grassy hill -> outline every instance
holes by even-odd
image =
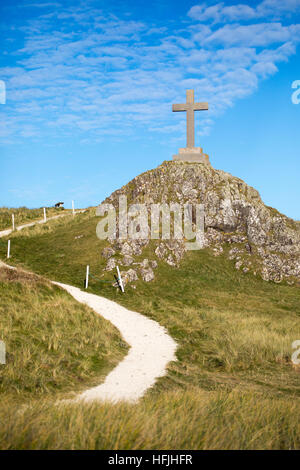
[[[249,273],[243,274],[234,268],[234,262],[229,260],[225,252],[217,258],[207,249],[187,253],[179,268],[172,268],[159,260],[154,282],[136,281],[136,289],[128,287],[124,296],[109,283],[102,283],[91,277],[89,291],[117,301],[127,307],[142,313],[164,325],[179,345],[177,353],[178,362],[170,364],[167,376],[160,379],[138,405],[69,405],[63,408],[53,406],[51,399],[28,408],[17,417],[13,409],[7,421],[13,430],[10,435],[4,426],[0,433],[0,447],[8,448],[144,448],[300,448],[300,370],[291,363],[292,342],[300,338],[300,292],[298,287],[267,282]],[[100,254],[106,243],[97,239],[95,231],[98,219],[91,210],[76,217],[51,221],[46,225],[30,228],[11,236],[12,252],[11,264],[23,266],[48,278],[82,287],[85,275],[85,266],[89,264],[93,275],[101,279],[113,280],[113,273],[101,274],[106,263]],[[7,239],[0,239],[0,259],[5,257]],[[150,243],[142,256],[153,257]]]
[[[41,277],[19,270],[10,270],[0,265],[0,339],[4,341],[6,346],[6,365],[0,365],[0,376],[1,412],[8,413],[10,408],[25,403],[45,397],[59,398],[68,396],[68,392],[72,392],[70,396],[79,391],[102,382],[108,373],[121,359],[126,353],[127,347],[115,327],[87,307],[78,303],[64,291]]]
[[[40,220],[44,218],[43,208],[31,209],[25,208],[27,207],[14,208],[0,207],[0,231],[5,229],[12,228],[12,213],[15,217],[15,227],[28,223]],[[51,217],[63,213],[67,213],[67,210],[63,210],[62,208],[57,209],[53,207],[46,207],[46,211],[47,217]]]

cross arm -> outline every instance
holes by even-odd
[[[200,110],[207,110],[209,109],[208,104],[207,102],[203,102],[201,103],[194,103],[194,109],[195,111]]]
[[[173,104],[172,107],[172,111],[175,112],[183,111],[187,111],[187,105],[185,104]]]
[[[207,102],[203,102],[201,103],[193,103],[173,104],[172,107],[172,111],[174,112],[187,111],[190,109],[194,111],[201,110],[208,110],[208,104]]]

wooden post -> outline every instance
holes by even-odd
[[[12,229],[14,232],[15,228],[15,218],[13,213],[12,215]]]
[[[121,290],[124,294],[124,288],[122,279],[120,273],[118,265],[116,268],[117,269],[118,279],[121,289]]]
[[[43,208],[44,216],[44,222],[48,221],[47,220],[46,212],[46,208]]]
[[[10,258],[10,250],[11,242],[9,239],[8,241],[7,256],[7,258]]]
[[[88,288],[89,276],[89,265],[87,265],[86,272],[85,287],[86,290]]]
[[[6,347],[4,341],[1,340],[0,343],[0,364],[6,364]]]
[[[74,202],[74,200],[72,200],[72,211],[73,215],[75,215]]]

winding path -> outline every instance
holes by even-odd
[[[100,296],[82,291],[78,288],[60,283],[54,282],[58,286],[62,287],[78,301],[86,304],[96,312],[115,325],[122,335],[124,339],[131,347],[127,355],[107,376],[104,383],[100,385],[87,390],[79,395],[77,399],[82,399],[86,401],[95,400],[123,401],[136,402],[154,384],[157,378],[165,375],[168,362],[176,360],[175,352],[177,347],[176,343],[167,333],[165,329],[156,322],[138,313],[129,310],[112,301]]]
[[[167,366],[170,361],[176,361],[175,352],[177,348],[176,342],[169,336],[164,328],[156,322],[136,312],[131,311],[110,300],[100,296],[83,291],[76,287],[52,281],[52,283],[64,289],[76,300],[87,305],[104,318],[114,324],[130,347],[128,354],[107,376],[104,382],[98,386],[88,389],[79,395],[75,400],[107,400],[113,402],[123,401],[136,402],[155,382],[157,378],[165,375]],[[13,269],[18,269],[0,261],[0,265]]]

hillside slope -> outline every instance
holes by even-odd
[[[228,258],[229,245],[217,258],[209,247],[202,250],[186,252],[178,266],[172,266],[158,258],[153,282],[144,282],[141,277],[131,285],[127,284],[124,295],[117,289],[113,287],[115,270],[102,272],[107,261],[101,254],[108,244],[96,237],[96,227],[100,217],[95,217],[95,209],[90,209],[87,213],[79,214],[73,219],[50,222],[47,227],[35,227],[16,234],[12,240],[12,257],[9,263],[23,266],[50,279],[83,288],[86,264],[90,265],[91,276],[88,291],[110,298],[130,309],[141,313],[157,321],[164,326],[179,345],[177,354],[178,362],[170,367],[168,376],[159,380],[155,388],[166,387],[176,388],[196,384],[208,389],[231,388],[238,382],[244,387],[272,388],[272,393],[299,395],[299,376],[291,362],[292,342],[300,337],[300,317],[299,288],[282,283],[265,282],[261,277],[235,269],[234,262]],[[136,258],[137,262],[153,257],[154,247],[151,241]],[[3,256],[6,248],[5,240],[0,241],[0,250]]]
[[[29,209],[25,207],[14,208],[0,207],[0,231],[7,229],[12,228],[12,215],[14,215],[15,227],[31,222],[36,222],[44,218],[44,214],[43,207],[36,209]],[[61,208],[57,209],[53,207],[46,207],[46,213],[47,217],[51,217],[59,214],[66,213],[70,212],[70,210],[65,210]]]
[[[156,169],[141,175],[106,200],[118,205],[118,193],[128,194],[128,204],[134,201],[158,202],[182,196],[182,201],[192,200],[192,193],[183,197],[185,185],[195,177],[198,185],[190,188],[208,200],[215,200],[216,207],[211,216],[211,225],[206,231],[207,245],[203,250],[186,252],[178,245],[159,240],[137,243],[128,242],[118,245],[97,238],[96,229],[99,219],[92,208],[83,214],[50,222],[45,226],[33,227],[12,235],[10,263],[28,268],[53,280],[83,288],[86,265],[90,265],[91,276],[88,291],[104,296],[159,322],[178,343],[177,360],[169,366],[167,376],[161,378],[137,406],[102,406],[57,408],[40,406],[45,424],[42,430],[34,407],[16,421],[13,413],[8,422],[15,423],[14,438],[20,448],[34,448],[35,444],[47,448],[193,448],[300,448],[299,412],[300,406],[299,367],[292,363],[292,343],[300,338],[300,287],[283,282],[265,282],[261,275],[265,258],[258,253],[260,249],[280,257],[293,269],[298,258],[298,229],[293,221],[263,205],[258,193],[239,180],[212,169],[193,169],[193,165],[167,162]],[[124,271],[134,270],[138,278],[127,283],[124,295],[113,286],[115,269],[106,270],[111,258]],[[229,200],[238,224],[229,226],[228,209],[218,210],[225,200]],[[9,424],[2,436],[2,447],[10,448]],[[236,269],[236,262],[251,260],[250,270]],[[155,274],[151,282],[144,282],[143,269],[150,273],[150,267]],[[7,240],[0,241],[0,257],[5,258]],[[255,214],[268,225],[255,225],[250,214]],[[232,259],[232,250],[243,250],[240,260]],[[204,186],[220,178],[220,193],[227,196],[218,196],[219,186]],[[296,284],[299,275],[286,279]],[[171,193],[178,178],[177,194]],[[185,177],[179,185],[181,171]],[[274,243],[279,250],[272,253]],[[51,432],[57,426],[59,434]],[[266,234],[260,239],[261,230]],[[31,423],[25,429],[24,422]]]
[[[223,252],[226,246],[231,248],[226,251],[229,259],[234,260],[236,268],[244,272],[250,271],[266,280],[280,282],[285,278],[291,283],[300,282],[300,227],[298,223],[263,203],[258,192],[240,179],[222,171],[203,164],[165,161],[162,165],[138,176],[106,199],[105,203],[112,203],[118,210],[119,196],[126,195],[129,204],[145,203],[150,216],[151,204],[163,203],[196,204],[203,204],[205,216],[205,246],[210,247],[216,256]],[[120,241],[111,240],[112,250],[107,250],[105,255],[109,258],[107,270],[114,266],[114,255],[124,255],[119,264],[131,265],[134,261],[135,255],[140,253],[148,243],[148,240]],[[154,259],[159,258],[172,266],[177,265],[185,254],[184,242],[176,240],[155,243]],[[143,280],[153,280],[153,267],[146,262],[138,268]],[[137,276],[131,271],[127,277],[129,281],[134,280]]]
[[[7,354],[6,365],[0,365],[0,384],[1,402],[11,399],[20,402],[35,398],[64,395],[68,392],[75,392],[102,382],[109,371],[120,361],[127,351],[126,343],[122,341],[117,329],[109,322],[98,316],[89,308],[81,305],[61,289],[52,285],[47,280],[19,269],[11,270],[0,264],[0,339],[5,342]]]
[[[169,367],[167,376],[160,379],[156,385],[137,405],[97,403],[93,405],[73,404],[58,407],[51,401],[34,402],[20,414],[19,406],[8,405],[3,395],[0,410],[0,448],[39,449],[224,449],[300,449],[300,408],[299,369],[291,363],[292,341],[300,338],[300,317],[299,288],[282,284],[267,283],[249,273],[242,275],[223,254],[215,258],[208,248],[202,251],[186,253],[179,270],[159,261],[154,281],[148,284],[139,279],[136,290],[128,287],[123,296],[108,283],[103,288],[97,280],[92,281],[88,290],[114,299],[132,309],[140,311],[164,325],[179,345],[177,353],[178,361]],[[46,233],[25,238],[20,235],[14,241],[30,245],[29,253],[42,242],[44,255],[49,261],[50,270],[55,259],[52,251],[56,242],[62,241],[59,247],[69,266],[75,261],[72,276],[78,284],[81,276],[77,259],[62,247],[76,242],[72,233],[86,233],[88,239],[89,226],[96,226],[97,218],[81,216],[68,227],[60,225],[58,232]],[[18,253],[37,269],[47,270],[46,264],[39,266],[44,257],[25,257],[24,250]],[[70,276],[61,264],[57,264],[56,279]],[[87,249],[85,261],[96,255],[90,242],[91,254]],[[90,334],[95,332],[86,325]]]

